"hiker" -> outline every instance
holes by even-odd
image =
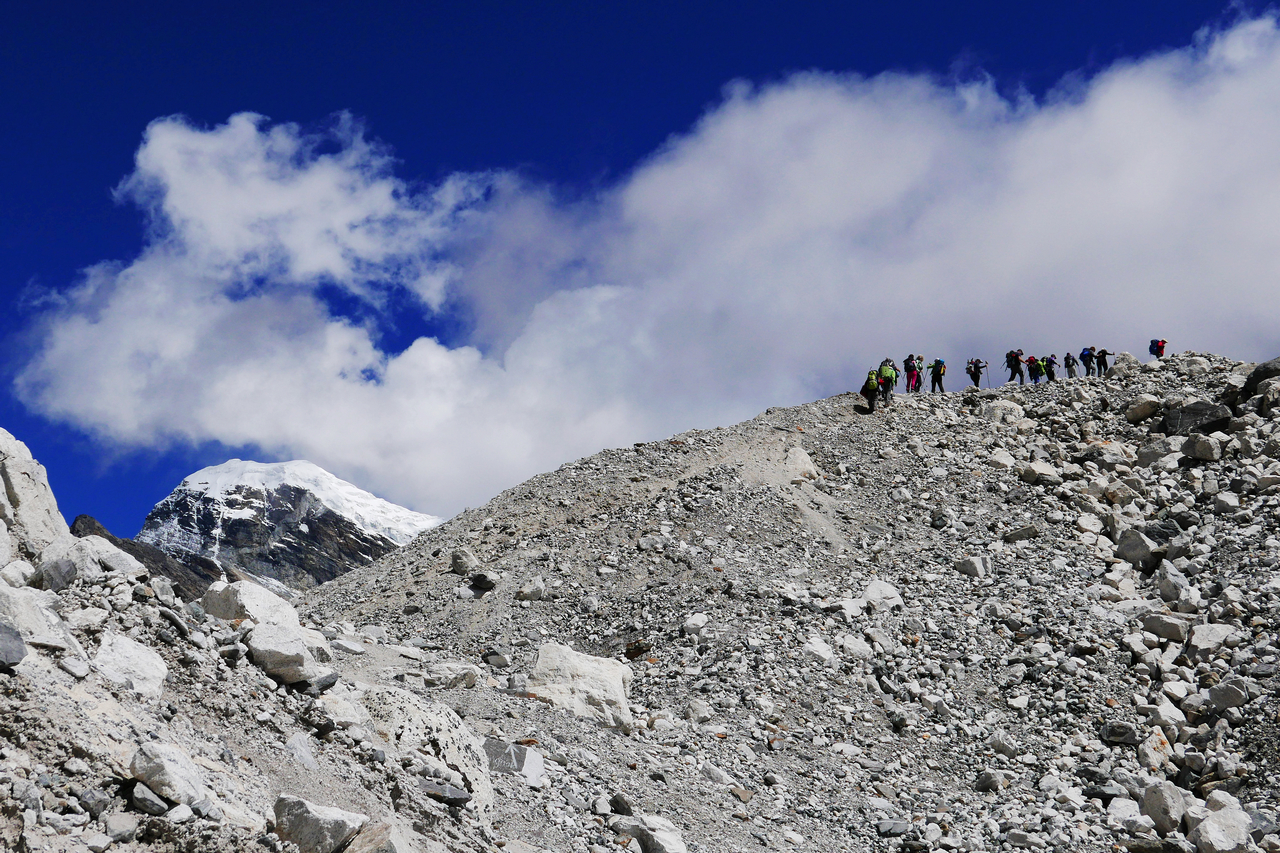
[[[945,360],[938,358],[928,366],[931,376],[931,393],[946,393],[943,384],[943,378],[945,375],[946,369]]]
[[[1085,377],[1094,375],[1094,347],[1084,347],[1080,354],[1080,360],[1085,368]]]
[[[1048,358],[1043,360],[1043,368],[1048,381],[1052,382],[1056,380],[1056,375],[1057,359],[1056,354],[1051,354]]]
[[[1006,366],[1010,371],[1010,376],[1008,381],[1011,382],[1016,378],[1020,385],[1025,385],[1025,379],[1021,357],[1022,355],[1022,350],[1011,350],[1006,355]]]
[[[906,381],[905,385],[905,389],[908,393],[913,391],[918,378],[918,369],[915,360],[915,354],[909,354],[904,363],[904,369]]]
[[[1157,358],[1163,358],[1165,348],[1167,341],[1163,339],[1152,339],[1149,348],[1149,353]]]
[[[988,364],[977,358],[968,360],[966,371],[974,385],[980,387],[981,383],[981,377],[983,370],[987,368]]]
[[[1034,385],[1038,385],[1041,374],[1041,369],[1040,360],[1034,356],[1027,356],[1025,360],[1028,375]]]
[[[1077,378],[1077,367],[1079,362],[1071,351],[1067,351],[1063,361],[1068,373],[1068,378],[1072,379]]]
[[[892,390],[894,386],[896,386],[899,374],[892,360],[886,358],[880,365],[878,378],[882,401],[887,404],[891,400]]]
[[[880,390],[877,373],[878,372],[874,369],[868,371],[868,375],[860,392],[867,402],[870,412],[874,413]]]
[[[1113,354],[1104,348],[1100,350],[1096,350],[1094,354],[1095,368],[1098,376],[1101,377],[1108,370],[1108,357]]]

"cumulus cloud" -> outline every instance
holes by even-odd
[[[1202,35],[1190,47],[1124,62],[1037,103],[1002,99],[988,82],[956,84],[922,76],[801,74],[761,89],[737,84],[694,126],[597,196],[569,201],[514,174],[458,175],[422,191],[395,178],[388,154],[343,117],[321,137],[245,114],[209,130],[172,117],[151,125],[119,196],[144,207],[152,222],[146,248],[133,262],[96,265],[43,318],[41,344],[17,381],[29,405],[123,448],[206,441],[258,446],[274,457],[304,457],[415,509],[445,514],[583,453],[688,428],[733,422],[765,408],[852,389],[871,364],[912,351],[958,363],[975,354],[994,361],[1011,345],[1046,354],[1090,344],[1142,352],[1149,337],[1251,359],[1280,351],[1280,168],[1280,31],[1265,17]],[[422,314],[464,314],[473,322],[469,344],[451,347],[424,336],[399,353],[381,349],[381,332],[406,294]],[[341,313],[332,307],[335,288],[347,298]]]

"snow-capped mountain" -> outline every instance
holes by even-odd
[[[136,539],[179,558],[192,555],[209,558],[225,568],[237,569],[296,588],[310,587],[368,563],[442,522],[440,517],[417,513],[377,497],[304,460],[267,464],[235,459],[191,474],[149,513]]]

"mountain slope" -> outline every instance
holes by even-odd
[[[405,641],[483,666],[509,691],[431,690],[431,667],[405,662],[391,674],[448,698],[475,727],[537,742],[568,761],[549,789],[508,788],[499,809],[506,833],[558,850],[608,841],[579,804],[616,796],[678,823],[686,841],[704,850],[775,849],[811,843],[818,849],[992,849],[1001,845],[1100,850],[1116,842],[1155,850],[1163,842],[1136,815],[1148,791],[1168,781],[1194,803],[1255,803],[1260,839],[1275,823],[1276,664],[1280,654],[1280,407],[1264,411],[1256,398],[1215,435],[1160,435],[1161,413],[1217,413],[1209,402],[1244,385],[1252,366],[1189,352],[1144,366],[1125,356],[1107,378],[903,399],[869,416],[855,394],[765,413],[749,422],[597,454],[531,480],[449,521],[380,561],[308,593],[303,610],[318,623],[370,623]],[[634,732],[625,738],[566,715],[546,717],[528,697],[544,644],[552,641],[629,665]]]
[[[332,579],[354,567],[364,565],[411,540],[417,534],[441,522],[439,518],[410,511],[359,489],[305,460],[267,464],[248,461],[232,460],[191,474],[149,513],[136,539],[180,559],[187,555],[211,559],[226,569],[234,568],[299,589]]]

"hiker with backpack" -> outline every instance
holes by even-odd
[[[946,369],[945,360],[938,358],[928,366],[931,376],[931,393],[945,393],[943,386],[943,378],[945,375]]]
[[[1011,382],[1016,378],[1021,386],[1025,384],[1025,378],[1022,361],[1022,349],[1016,350],[1011,350],[1006,355],[1006,368],[1010,370],[1010,376],[1008,381]]]
[[[1149,346],[1149,353],[1157,358],[1163,358],[1165,348],[1167,341],[1163,339],[1152,339]]]
[[[1080,363],[1071,351],[1067,351],[1063,361],[1068,373],[1068,378],[1072,379],[1077,378],[1077,367]]]
[[[905,390],[909,393],[915,390],[915,386],[919,378],[919,374],[915,354],[909,354],[904,363],[905,381]]]
[[[1108,368],[1108,357],[1113,354],[1105,348],[1094,352],[1095,368],[1098,376],[1101,378]]]
[[[1041,364],[1039,359],[1033,355],[1026,357],[1025,362],[1028,376],[1034,385],[1038,385],[1041,375]]]
[[[987,368],[988,364],[977,358],[973,358],[967,362],[966,371],[972,382],[976,386],[980,387],[981,383],[981,377],[983,370]]]
[[[1056,380],[1056,375],[1057,359],[1056,354],[1052,354],[1046,359],[1042,359],[1042,366],[1048,382],[1052,382]]]
[[[1085,377],[1094,376],[1094,347],[1084,347],[1080,354],[1080,360],[1085,368]]]
[[[880,389],[877,370],[871,369],[868,373],[865,381],[860,392],[867,402],[869,408],[869,412],[874,413],[879,395]]]
[[[882,401],[886,404],[890,402],[893,388],[897,383],[899,374],[893,361],[886,358],[880,365],[878,377]]]

